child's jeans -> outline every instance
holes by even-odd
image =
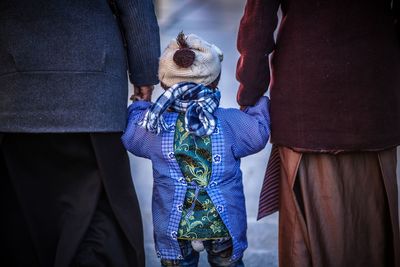
[[[204,248],[207,252],[209,265],[213,267],[244,267],[242,259],[243,258],[233,261],[230,260],[232,252],[232,242],[230,238],[223,238],[216,240],[207,240],[203,241]],[[185,258],[182,260],[162,260],[161,265],[165,267],[197,267],[199,260],[199,252],[198,252],[192,248],[191,241],[187,240],[178,240],[181,248],[182,256]]]

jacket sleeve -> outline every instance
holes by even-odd
[[[270,81],[269,55],[273,50],[275,45],[274,36],[274,32],[276,28],[278,20],[277,12],[280,4],[280,0],[248,0],[245,9],[244,14],[241,20],[238,35],[237,46],[240,56],[237,65],[236,77],[240,84],[237,96],[238,103],[242,106],[249,106],[254,105],[261,96],[267,91]]]
[[[255,106],[248,107],[243,111],[232,109],[231,110],[235,113],[230,117],[235,119],[227,121],[229,127],[229,131],[234,135],[234,141],[232,147],[232,151],[235,158],[241,158],[258,152],[264,148],[268,141],[270,133],[269,98],[263,95],[259,100]]]
[[[138,124],[145,114],[150,104],[149,102],[141,101],[137,101],[129,106],[128,111],[128,120],[126,129],[121,138],[124,146],[128,151],[137,156],[146,158],[150,158],[149,146],[152,142],[155,135],[147,131]]]
[[[158,61],[160,54],[160,43],[159,28],[152,0],[115,0],[117,6],[121,30],[123,32],[126,43],[129,76],[131,83],[138,86],[145,85],[153,85],[158,83],[158,79],[157,75],[158,71]]]

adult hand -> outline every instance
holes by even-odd
[[[153,93],[154,87],[153,85],[146,86],[148,85],[143,85],[145,86],[134,86],[134,93],[131,97],[130,99],[134,101],[134,100],[138,100],[151,101],[152,91]]]

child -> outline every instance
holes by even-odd
[[[159,77],[161,84],[166,90],[153,105],[144,101],[136,101],[128,109],[129,115],[127,128],[122,138],[126,148],[135,155],[152,160],[154,181],[153,192],[153,213],[154,235],[157,253],[161,260],[162,266],[197,266],[200,251],[206,249],[211,266],[243,266],[242,257],[247,246],[246,233],[247,224],[240,163],[240,158],[257,152],[264,148],[269,138],[269,129],[268,98],[262,97],[255,106],[246,108],[244,112],[237,109],[219,109],[220,93],[217,87],[221,71],[222,52],[214,45],[210,44],[193,34],[186,36],[181,32],[175,41],[173,39],[160,58]]]

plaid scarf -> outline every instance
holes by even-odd
[[[153,133],[158,134],[164,131],[173,131],[173,126],[166,123],[162,115],[170,107],[178,112],[185,112],[185,130],[197,136],[211,135],[216,127],[216,121],[213,113],[218,108],[221,95],[218,90],[214,91],[203,85],[190,82],[182,82],[174,85],[163,93],[150,107],[143,119],[139,124],[147,130]]]

